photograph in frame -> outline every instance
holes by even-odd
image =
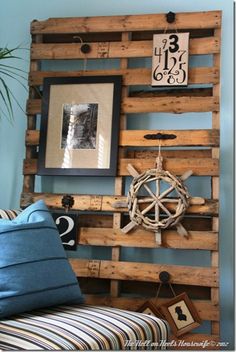
[[[159,307],[163,315],[170,325],[171,328],[174,335],[178,337],[188,332],[197,327],[201,325],[201,320],[195,307],[190,299],[186,293],[183,293],[170,300],[163,304]]]
[[[40,136],[38,170],[38,175],[59,175],[108,176],[116,176],[119,132],[120,109],[121,93],[121,76],[82,76],[80,77],[49,77],[44,79],[42,114],[40,132]]]

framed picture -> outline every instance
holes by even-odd
[[[171,328],[174,335],[178,337],[197,327],[201,324],[201,320],[192,302],[189,298],[186,293],[182,293],[171,300],[167,302],[160,306],[161,311],[165,318],[168,322]]]
[[[67,250],[75,251],[77,248],[77,215],[72,213],[52,212],[52,216],[58,229],[61,240],[64,247]]]
[[[117,160],[119,129],[121,93],[121,76],[84,76],[80,77],[49,77],[44,79],[43,89],[42,110],[40,133],[38,168],[38,175],[63,175],[104,176],[115,176],[117,168]]]
[[[138,312],[146,314],[157,317],[162,319],[166,319],[165,318],[158,307],[157,307],[150,301],[146,301],[138,310]]]

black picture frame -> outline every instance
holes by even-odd
[[[43,87],[42,110],[40,133],[38,167],[37,175],[88,176],[116,176],[117,168],[117,160],[119,137],[119,129],[121,96],[122,76],[118,75],[111,76],[91,76],[69,77],[50,77],[44,78]]]

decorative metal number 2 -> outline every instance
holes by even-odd
[[[176,86],[187,85],[188,75],[188,53],[189,33],[178,33],[174,34],[169,34],[153,35],[153,48],[152,71],[152,86]]]

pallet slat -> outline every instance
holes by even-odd
[[[153,140],[144,138],[144,136],[148,134],[165,133],[169,134],[173,134],[177,137],[175,139],[165,140],[162,141],[162,146],[206,146],[210,147],[219,145],[219,130],[210,129],[208,130],[120,130],[119,146],[141,146],[146,147],[153,146],[157,146],[157,140]],[[39,130],[27,130],[25,139],[27,146],[39,144]]]
[[[143,98],[129,97],[123,100],[122,106],[122,110],[127,114],[132,113],[140,113],[163,112],[168,112],[177,114],[191,112],[200,112],[219,111],[219,99],[215,97],[147,97]]]
[[[75,77],[86,76],[109,75],[123,75],[123,85],[150,85],[151,79],[151,69],[147,68],[139,68],[137,69],[119,69],[103,70],[69,71],[41,71],[31,72],[29,76],[29,82],[30,86],[42,85],[44,77]],[[193,68],[189,68],[188,84],[202,84],[219,83],[219,69],[215,67],[195,67]]]
[[[162,153],[163,157],[168,158],[211,158],[212,154],[211,149],[193,149],[183,150],[177,149],[179,150],[162,150]],[[128,150],[127,153],[127,158],[132,159],[149,159],[156,158],[158,155],[158,150],[151,150],[145,149],[147,150]],[[37,146],[39,143],[39,130],[27,130],[26,132],[25,141],[27,146]],[[164,133],[168,133],[166,130]]]
[[[166,299],[162,298],[158,298],[158,301],[154,298],[120,297],[116,297],[92,295],[86,294],[85,299],[86,304],[103,305],[116,308],[123,309],[127,309],[133,311],[137,311],[148,299],[155,305],[159,305],[163,304],[169,300],[169,298]],[[199,315],[202,320],[219,321],[219,315],[218,306],[212,305],[211,301],[203,300],[192,300],[197,310]]]
[[[117,207],[117,204],[122,204],[126,202],[127,198],[124,196],[113,196],[91,195],[81,195],[71,194],[74,200],[73,210],[89,211],[110,212],[126,212],[129,210],[125,207]],[[21,206],[24,208],[40,199],[43,199],[49,208],[63,209],[61,202],[62,198],[64,194],[38,193],[22,193],[21,202]],[[219,210],[218,208],[219,206],[218,201],[206,199],[204,204],[199,205],[193,204],[189,206],[186,213],[189,214],[196,214],[213,216],[217,215]],[[175,203],[166,203],[166,207],[170,210],[175,206]]]
[[[219,107],[219,98],[213,97],[151,97],[139,98],[129,97],[123,99],[121,106],[121,112],[125,114],[134,113],[166,112],[174,113],[177,114],[189,112],[201,112],[218,111]],[[27,114],[32,115],[41,114],[41,99],[29,99],[27,103]]]
[[[165,150],[163,149],[161,153],[164,158],[194,158],[198,158],[196,159],[203,158],[211,158],[212,156],[211,149],[203,149],[197,150],[199,149],[181,150],[182,149],[176,150]],[[149,150],[145,149],[147,150],[128,150],[127,153],[127,158],[134,159],[150,159],[155,158],[159,155],[157,150]]]
[[[78,17],[62,18],[50,18],[44,21],[33,20],[31,24],[31,34],[46,34],[84,33],[91,32],[89,33],[127,31],[145,31],[161,29],[162,30],[166,30],[167,25],[166,18],[166,14],[144,14],[146,15],[118,16]],[[176,30],[176,28],[188,29],[190,28],[194,29],[205,28],[220,28],[221,22],[221,11],[211,11],[207,12],[193,12],[177,13],[175,23],[168,25],[168,29],[172,29]]]
[[[177,159],[172,158],[168,159],[166,157],[163,161],[163,169],[167,170],[176,175],[181,175],[185,172],[189,170],[193,170],[193,175],[200,176],[213,176],[219,174],[219,159],[205,158],[196,159],[176,158]],[[120,159],[118,166],[118,173],[121,175],[128,176],[129,174],[127,168],[128,164],[132,164],[135,169],[140,173],[144,172],[149,169],[154,169],[156,166],[156,159]]]
[[[192,170],[194,176],[217,176],[219,173],[219,159],[203,158],[196,159],[176,158],[171,158],[169,159],[164,159],[163,168],[167,170],[176,175],[181,175],[188,170]],[[120,159],[118,166],[118,175],[121,176],[130,176],[130,175],[127,169],[128,164],[132,164],[136,168],[139,173],[143,172],[149,169],[155,168],[156,158],[152,159]],[[24,167],[23,171],[24,175],[33,175],[37,174],[37,159],[24,159]]]
[[[163,134],[171,134],[176,136],[176,139],[162,140],[161,145],[164,146],[219,146],[219,131],[211,129],[208,130],[124,130],[120,132],[120,140],[119,144],[122,146],[140,146],[144,147],[153,146],[157,146],[157,140],[147,139],[143,136],[147,135],[160,133]]]
[[[133,262],[129,262],[102,260],[95,260],[98,269],[94,270],[93,261],[84,259],[70,259],[70,263],[74,271],[78,277],[96,277],[108,279],[139,281],[159,282],[159,275],[161,271],[168,271],[171,277],[171,283],[176,284],[194,285],[208,287],[218,287],[218,268],[194,267],[190,266],[168,265]]]
[[[124,235],[120,229],[102,228],[80,228],[79,235],[79,244],[84,245],[107,246],[119,246],[126,247],[155,248],[159,247],[156,242],[154,233],[150,231],[146,231],[142,229],[138,228]],[[162,247],[180,249],[190,249],[213,250],[218,250],[218,234],[213,231],[188,231],[189,237],[187,238],[181,238],[177,232],[173,230],[164,230],[162,233]]]
[[[152,57],[153,41],[144,41],[111,42],[104,42],[90,43],[91,51],[85,55],[80,51],[80,43],[46,44],[32,44],[31,49],[32,60],[60,60],[83,59],[86,57],[87,59],[110,58],[134,58],[141,57],[139,58]],[[208,37],[206,38],[198,38],[190,39],[189,50],[190,55],[206,55],[218,53],[220,49],[220,45],[218,39],[214,37]]]

